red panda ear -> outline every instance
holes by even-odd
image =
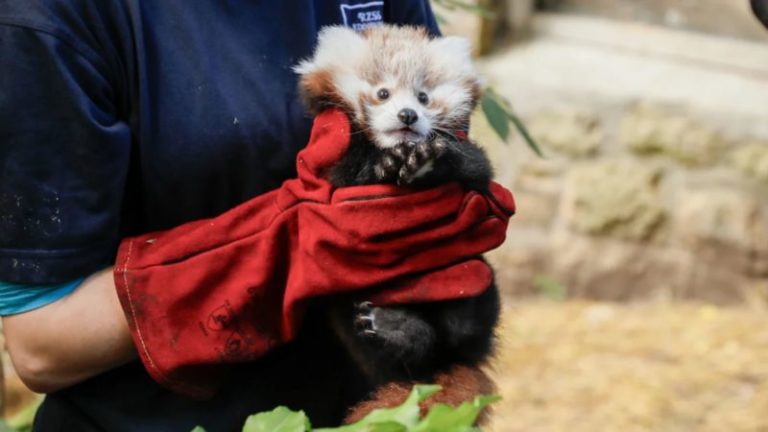
[[[346,104],[343,98],[338,92],[333,80],[333,74],[327,70],[320,69],[309,73],[303,74],[299,82],[299,89],[302,100],[306,107],[313,115],[333,106],[345,108]]]
[[[448,67],[458,68],[459,71],[468,72],[472,70],[472,46],[469,40],[465,38],[456,36],[448,36],[446,37],[439,37],[434,39],[429,42],[433,55],[443,66]]]
[[[483,85],[483,80],[480,78],[470,78],[467,83],[470,93],[470,102],[471,110],[474,110],[481,98],[483,93],[482,87]]]
[[[357,76],[357,71],[368,54],[370,49],[364,37],[353,30],[343,26],[333,26],[322,29],[318,36],[318,44],[312,57],[301,61],[293,70],[300,75],[299,89],[303,100],[310,111],[315,114],[331,106],[343,107],[351,114],[351,106],[357,98],[357,85],[347,85],[356,81],[345,78]]]
[[[453,80],[460,81],[471,84],[467,81],[476,82],[481,85],[479,76],[475,70],[472,60],[472,46],[468,39],[461,37],[451,36],[432,39],[429,43],[429,48],[430,60],[435,68],[442,71]]]

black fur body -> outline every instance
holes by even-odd
[[[394,381],[429,381],[435,373],[457,364],[476,366],[487,360],[493,350],[494,332],[500,311],[498,291],[494,283],[479,297],[396,307],[382,307],[366,302],[335,303],[332,308],[332,325],[355,361],[374,385]],[[433,135],[423,143],[404,143],[394,148],[383,150],[377,147],[362,134],[353,132],[349,152],[329,173],[330,181],[337,187],[386,183],[406,183],[413,186],[431,186],[457,181],[467,188],[485,192],[492,177],[491,165],[483,150],[469,140],[458,139],[451,135]],[[420,176],[415,176],[426,164],[432,168]]]

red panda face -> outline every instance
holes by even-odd
[[[385,26],[371,28],[360,34],[344,27],[329,27],[320,32],[318,46],[313,57],[300,63],[295,69],[301,75],[300,88],[308,107],[315,113],[330,107],[342,107],[358,128],[366,133],[378,147],[387,148],[406,141],[419,142],[425,140],[432,133],[442,131],[450,133],[465,126],[479,96],[479,78],[472,67],[469,44],[465,39],[453,37],[430,39],[422,28]]]
[[[425,140],[432,130],[435,114],[429,107],[429,96],[426,88],[414,87],[408,83],[397,82],[396,77],[390,77],[372,87],[362,104],[365,114],[368,119],[368,126],[376,137],[376,143],[382,148],[392,147],[402,142],[419,142]]]

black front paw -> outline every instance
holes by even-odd
[[[396,182],[399,173],[401,168],[406,161],[410,152],[409,147],[412,143],[401,143],[391,148],[382,149],[379,157],[374,166],[374,172],[379,182]]]
[[[436,334],[435,329],[425,320],[415,312],[404,308],[388,307],[375,307],[369,302],[363,302],[355,304],[354,325],[356,334],[374,346],[378,357],[403,364],[418,367],[426,363],[434,352]]]
[[[409,144],[407,156],[404,163],[400,168],[397,180],[398,184],[409,184],[431,170],[433,162],[445,153],[449,142],[441,136],[435,135],[432,139],[422,142]]]
[[[401,143],[391,148],[382,150],[378,160],[374,167],[374,171],[379,181],[384,182],[393,182],[399,184],[409,184],[431,170],[433,161],[444,155],[448,146],[448,142],[443,136],[435,135],[428,140],[420,142],[409,141]]]
[[[365,338],[378,336],[377,335],[375,322],[374,309],[371,302],[366,301],[355,304],[354,324],[354,328],[357,335]]]

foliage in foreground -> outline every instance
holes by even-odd
[[[43,398],[39,396],[35,401],[26,406],[14,415],[6,419],[0,419],[0,432],[31,432],[34,418],[38,408],[42,402]]]
[[[440,385],[417,385],[403,404],[395,408],[375,410],[363,419],[356,423],[335,428],[312,429],[310,421],[303,411],[294,411],[282,406],[271,411],[253,415],[248,418],[243,428],[243,432],[434,432],[475,432],[480,430],[473,425],[483,408],[498,400],[499,396],[477,396],[473,401],[464,403],[457,407],[453,407],[443,404],[435,404],[424,417],[420,417],[419,403],[440,390]],[[204,428],[198,427],[191,432],[205,432]]]

